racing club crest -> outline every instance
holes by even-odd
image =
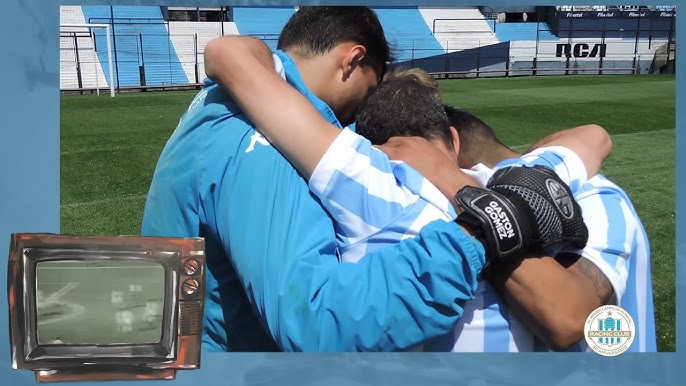
[[[587,319],[584,328],[584,335],[587,343],[592,350],[604,356],[616,356],[626,351],[631,345],[635,337],[635,326],[632,316],[622,308],[612,305],[606,305],[598,308],[591,313]]]

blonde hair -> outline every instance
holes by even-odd
[[[412,78],[422,85],[431,89],[435,98],[442,103],[442,98],[438,82],[427,72],[419,68],[403,67],[396,67],[384,76],[383,81],[387,80],[407,77]]]

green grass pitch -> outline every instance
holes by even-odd
[[[520,150],[551,131],[588,123],[596,123],[605,127],[612,135],[614,150],[603,168],[603,173],[624,188],[632,199],[647,229],[652,249],[652,267],[659,351],[675,351],[675,78],[671,76],[629,76],[607,75],[597,76],[524,77],[499,79],[476,79],[440,81],[445,103],[458,105],[480,116],[495,129],[505,143]],[[192,91],[120,94],[116,98],[87,96],[62,96],[61,101],[61,232],[67,234],[121,235],[139,234],[145,197],[159,153],[183,112],[196,93]]]

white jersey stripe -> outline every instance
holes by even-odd
[[[483,297],[484,287],[484,283],[480,282],[477,290],[475,299],[467,302],[465,307],[464,312],[455,329],[454,343],[452,352],[485,352],[485,343],[482,334],[474,334],[475,331],[483,331],[484,327],[484,301]]]

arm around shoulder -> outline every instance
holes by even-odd
[[[210,40],[207,44],[204,51],[204,63],[206,76],[218,84],[223,87],[227,87],[231,79],[226,76],[233,70],[230,63],[231,57],[240,57],[249,55],[255,58],[267,68],[273,68],[274,65],[271,51],[265,43],[257,38],[246,36],[223,36]]]
[[[576,153],[585,165],[588,178],[598,173],[603,163],[611,153],[612,149],[612,141],[610,135],[603,127],[596,124],[588,124],[556,132],[545,137],[527,149],[526,153],[542,147],[561,146],[569,149]]]
[[[205,50],[206,72],[211,79],[216,82],[231,95],[254,126],[258,130],[291,161],[294,166],[308,178],[330,145],[341,131],[329,123],[301,93],[287,84],[281,76],[275,71],[272,53],[264,43],[256,38],[241,36],[225,36],[209,42]]]

